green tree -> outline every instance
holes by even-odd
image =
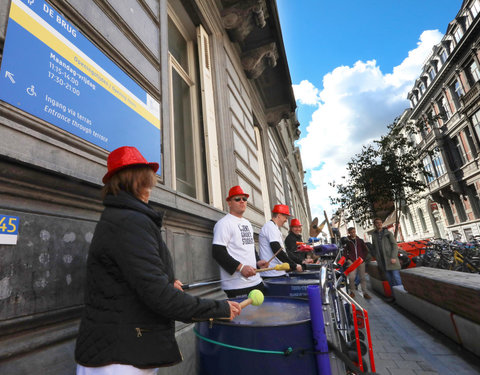
[[[331,183],[337,190],[337,197],[330,197],[332,204],[341,206],[346,211],[346,219],[353,220],[362,224],[368,224],[376,216],[384,218],[396,208],[395,227],[395,238],[397,237],[399,220],[401,209],[417,201],[420,197],[420,193],[424,191],[426,185],[421,175],[426,173],[423,168],[423,163],[416,146],[409,135],[419,133],[419,127],[408,122],[399,122],[398,118],[388,126],[388,134],[375,141],[373,145],[363,146],[362,151],[354,156],[347,165],[347,175],[342,183]]]

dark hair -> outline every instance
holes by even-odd
[[[280,213],[274,212],[272,212],[272,218],[276,218],[279,214]]]
[[[131,194],[139,199],[144,189],[151,188],[156,185],[156,176],[150,166],[146,165],[133,165],[122,169],[112,175],[102,189],[102,198],[109,194],[117,195],[121,190]]]
[[[374,217],[373,223],[375,223],[377,221],[381,221],[383,224],[383,220],[381,218],[377,217],[375,219]]]
[[[349,227],[348,229],[347,227],[347,232],[351,232],[349,231],[354,230],[356,229],[353,227]]]

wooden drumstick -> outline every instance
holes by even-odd
[[[282,247],[267,261],[267,265],[268,264],[283,250],[283,247]]]

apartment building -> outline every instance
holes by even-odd
[[[425,63],[422,71],[408,95],[411,105],[405,120],[421,125],[423,129],[421,134],[413,137],[423,155],[424,169],[429,172],[425,177],[429,192],[420,206],[410,207],[402,218],[402,226],[407,233],[407,238],[430,236],[431,235],[468,240],[471,236],[480,234],[480,170],[479,166],[480,140],[480,0],[465,0],[455,18],[451,21],[441,42],[434,47],[430,56]],[[445,224],[443,230],[442,219]],[[425,152],[430,151],[431,155]]]

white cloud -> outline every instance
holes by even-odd
[[[312,217],[323,218],[323,209],[329,213],[334,209],[330,207],[329,197],[336,192],[328,183],[334,181],[341,182],[341,177],[345,175],[347,162],[360,151],[362,146],[385,134],[387,126],[409,106],[406,95],[419,75],[424,62],[428,58],[433,46],[441,41],[442,35],[438,30],[427,30],[421,34],[416,48],[408,52],[408,56],[391,73],[383,74],[375,60],[365,61],[358,61],[352,66],[339,66],[323,77],[323,90],[320,90],[307,80],[303,80],[299,85],[292,85],[299,105],[317,105],[318,109],[312,114],[312,119],[306,129],[306,134],[297,142],[301,150],[303,166],[310,171],[309,188],[309,195]]]
[[[319,90],[311,83],[307,80],[303,80],[297,85],[293,85],[293,88],[296,99],[300,104],[309,105],[316,105],[319,100]]]

